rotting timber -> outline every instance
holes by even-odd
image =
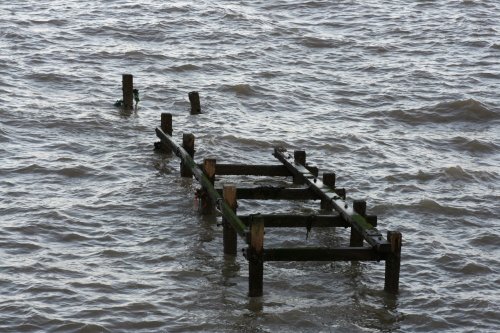
[[[293,156],[284,148],[275,148],[273,155],[280,161],[282,165],[217,164],[214,158],[206,158],[203,164],[196,164],[194,160],[194,134],[183,134],[183,145],[176,144],[172,138],[172,114],[163,113],[161,117],[161,128],[156,128],[156,134],[161,141],[154,146],[164,153],[174,152],[181,160],[181,176],[186,177],[194,176],[201,186],[198,195],[202,203],[202,213],[207,214],[217,209],[223,217],[223,232],[224,254],[237,255],[237,234],[248,245],[242,251],[249,264],[249,297],[263,296],[263,262],[271,261],[385,261],[385,291],[392,294],[398,293],[399,285],[401,242],[401,232],[388,231],[386,240],[377,228],[377,216],[366,215],[366,201],[356,200],[350,205],[346,199],[346,190],[335,186],[335,173],[324,173],[319,180],[319,169],[306,164],[306,153],[302,151],[294,151]],[[351,232],[349,246],[330,248],[264,248],[264,228],[305,227],[308,231],[312,228],[341,227],[350,228]],[[237,216],[237,199],[264,200],[321,200],[321,209],[328,211],[336,211],[338,215],[313,214],[303,215],[279,214]],[[214,185],[215,175],[221,176],[228,175],[279,176],[293,177],[293,184],[302,184],[304,188],[290,188],[266,186],[241,188],[228,184],[217,190]],[[363,246],[365,240],[370,246]]]

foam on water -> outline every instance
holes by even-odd
[[[0,209],[0,332],[174,332],[178,331],[249,332],[409,332],[495,332],[499,326],[499,229],[500,101],[498,97],[500,8],[496,1],[457,1],[397,3],[382,1],[263,1],[243,2],[135,1],[45,1],[0,3]],[[197,160],[214,154],[220,162],[277,163],[271,154],[274,146],[307,150],[309,162],[323,172],[336,171],[338,187],[346,187],[349,200],[367,198],[369,214],[377,214],[381,231],[398,230],[404,234],[400,294],[395,298],[383,292],[384,263],[265,263],[265,296],[255,301],[246,297],[248,271],[245,258],[223,258],[220,219],[198,216],[194,196],[197,185],[178,176],[179,159],[155,153],[152,148],[161,111],[174,114],[174,136],[177,141],[188,131],[196,135]],[[343,230],[313,230],[307,239],[305,230],[267,231],[266,246],[345,246],[350,236]],[[246,200],[239,203],[239,213],[315,212],[318,204],[307,202],[254,202]],[[138,110],[124,113],[112,106],[121,96],[121,73],[131,72],[142,97]],[[199,90],[204,114],[189,117],[188,91]],[[245,184],[267,185],[261,178],[245,177]],[[218,185],[238,178],[217,179]],[[281,186],[286,180],[279,178],[274,183]]]

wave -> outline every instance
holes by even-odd
[[[219,90],[221,91],[228,92],[232,92],[238,95],[251,96],[256,94],[256,92],[252,87],[251,85],[247,84],[235,84],[233,85],[222,85]]]
[[[193,64],[185,64],[183,65],[173,66],[168,69],[175,72],[193,71],[201,68]]]
[[[462,100],[440,103],[434,106],[420,109],[404,110],[397,110],[389,112],[387,115],[395,120],[412,125],[418,125],[432,123],[442,123],[465,122],[477,123],[493,121],[500,119],[500,115],[498,111],[492,110],[480,102],[473,99],[468,99],[466,100]]]
[[[386,176],[385,179],[390,182],[406,182],[410,181],[425,182],[437,180],[444,182],[457,182],[455,181],[474,182],[478,181],[485,182],[496,181],[499,177],[498,173],[478,170],[467,170],[458,165],[454,166],[444,167],[434,171],[425,171],[419,170],[415,173],[399,173]]]

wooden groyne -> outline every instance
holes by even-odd
[[[274,148],[273,155],[281,163],[274,165],[218,164],[214,157],[205,158],[201,164],[197,164],[194,159],[195,136],[191,134],[183,134],[182,145],[177,144],[172,137],[172,114],[162,113],[160,127],[156,128],[156,134],[160,141],[154,145],[160,152],[168,154],[175,153],[181,160],[181,177],[194,177],[201,186],[196,195],[201,201],[201,214],[211,214],[217,209],[223,217],[223,252],[227,255],[237,255],[238,235],[245,245],[242,251],[249,264],[249,296],[254,297],[262,296],[263,290],[264,262],[283,261],[385,261],[385,283],[384,290],[395,295],[399,288],[400,259],[402,239],[401,233],[389,230],[385,238],[377,228],[377,216],[366,215],[366,202],[362,200],[355,200],[351,203],[346,200],[346,190],[336,186],[336,173],[324,173],[319,178],[319,169],[306,164],[306,151],[295,151],[291,153],[280,147]],[[264,229],[283,228],[322,228],[337,227],[350,228],[350,238],[349,245],[344,247],[311,247],[269,248],[264,246]],[[275,200],[320,200],[322,212],[336,212],[336,215],[328,214],[254,214],[242,216],[236,213],[238,199]],[[221,188],[214,188],[215,176],[221,177],[227,175],[242,175],[273,177],[289,177],[293,180],[294,188],[266,186],[254,187],[239,187],[234,184],[226,184]],[[192,105],[191,114],[200,114],[199,95],[189,94]],[[296,188],[296,184],[302,184],[302,188]]]

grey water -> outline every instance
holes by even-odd
[[[500,3],[494,0],[336,1],[248,1],[10,0],[0,2],[0,332],[497,332],[500,328],[500,192]],[[273,146],[307,150],[308,161],[324,172],[336,172],[338,186],[347,188],[348,200],[367,199],[369,214],[377,215],[381,232],[398,229],[403,235],[400,293],[394,297],[383,292],[384,263],[316,262],[265,263],[263,298],[247,298],[248,262],[241,256],[223,258],[220,217],[199,215],[194,198],[197,183],[179,176],[179,159],[154,152],[155,132],[162,112],[173,113],[175,140],[190,132],[196,135],[196,160],[214,155],[220,163],[278,163],[272,155]],[[340,246],[348,244],[349,231],[314,229],[306,240],[306,230],[267,231],[265,246]],[[319,210],[318,202],[240,201],[240,213],[275,212],[307,213]],[[112,105],[120,97],[122,73],[132,73],[141,97],[137,110],[125,113]],[[203,115],[189,116],[188,91],[200,91]],[[247,177],[247,184],[265,184],[265,180]],[[218,185],[239,180],[231,177],[216,180]]]

